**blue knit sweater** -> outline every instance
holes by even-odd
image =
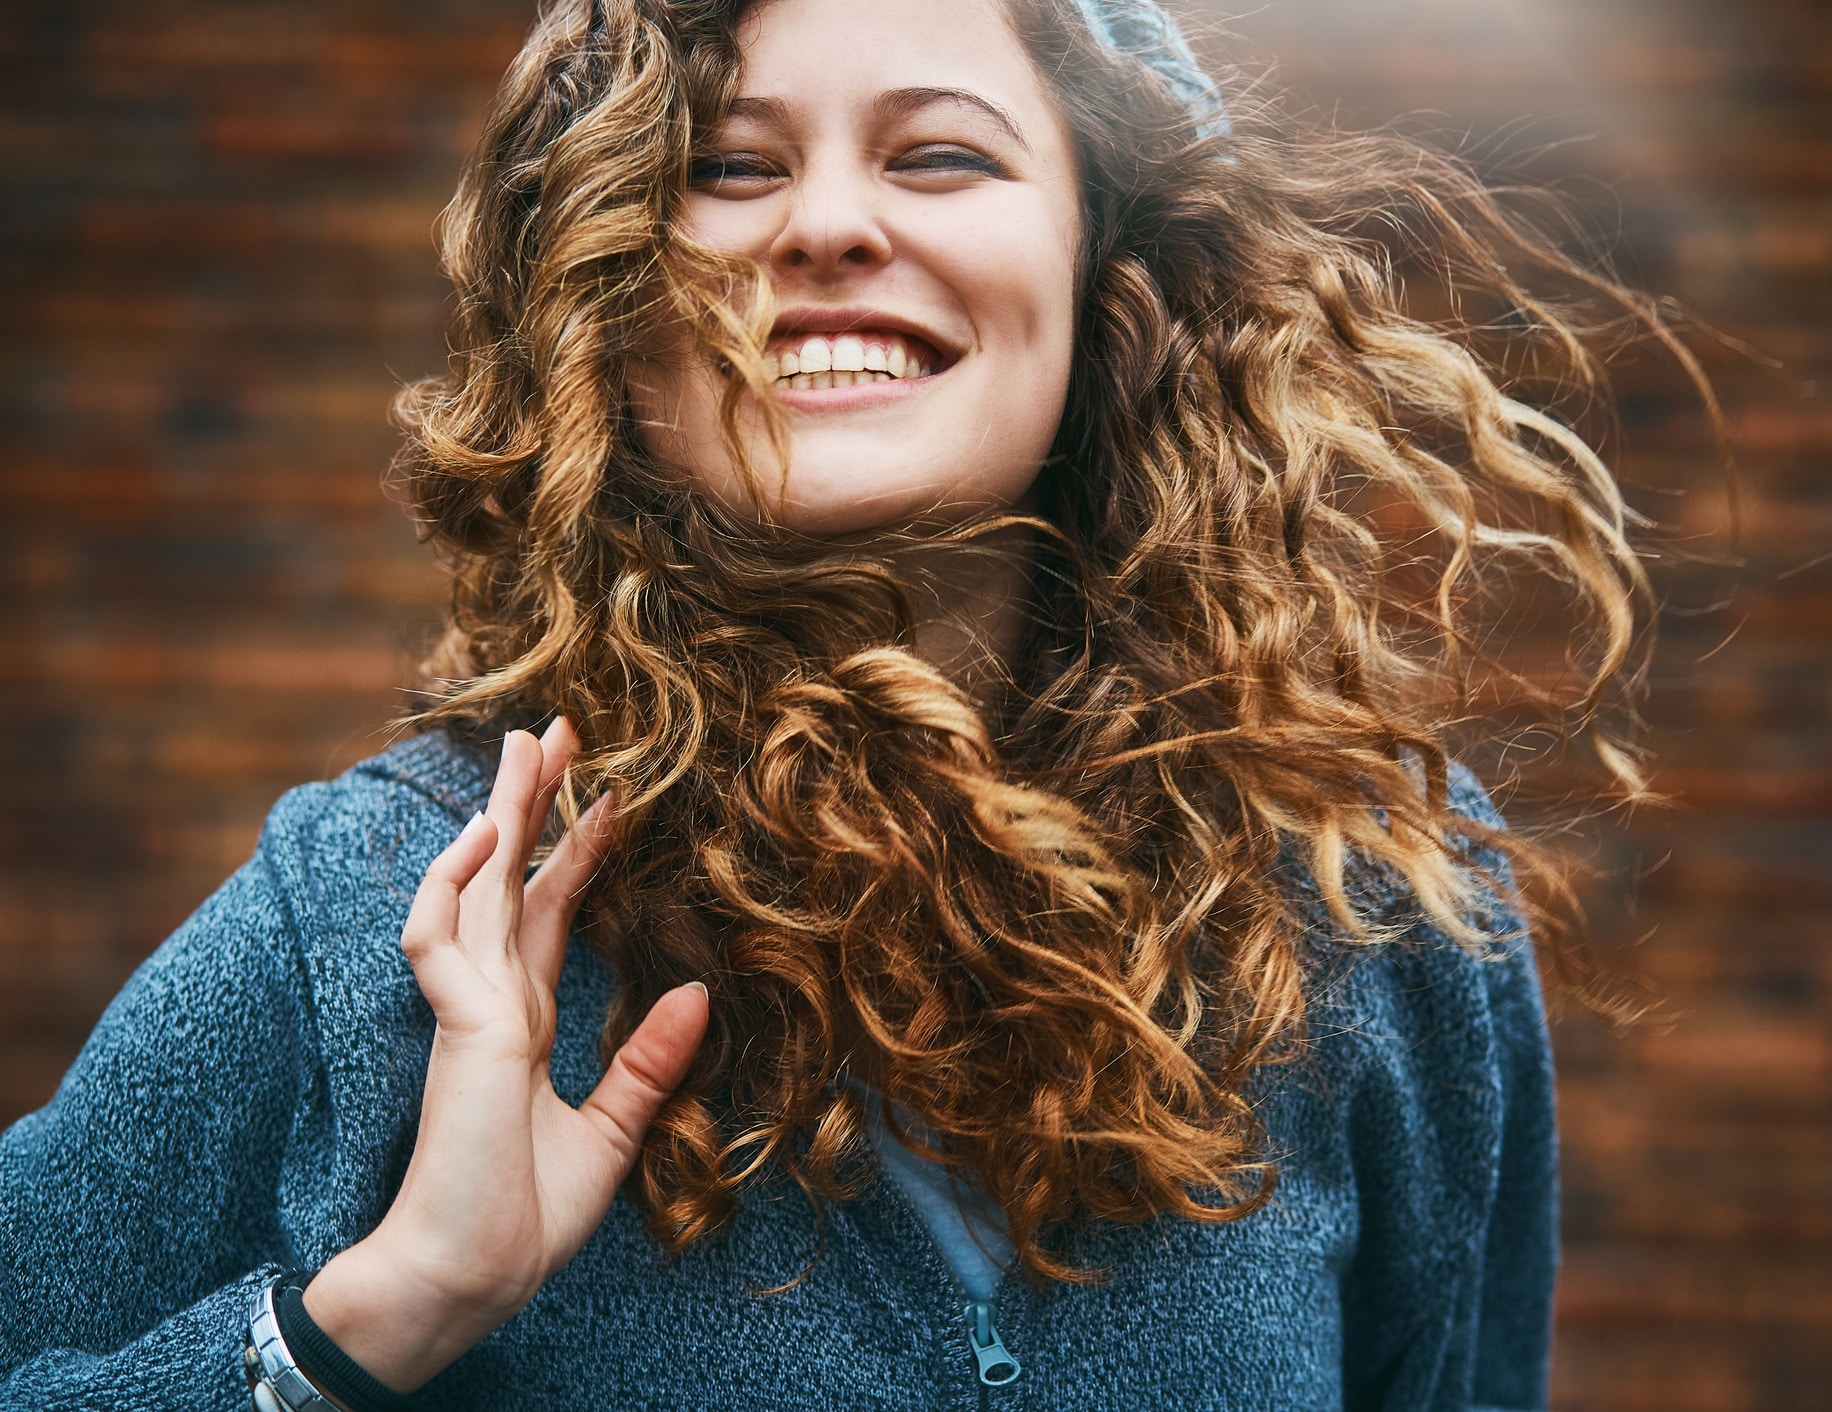
[[[522,1312],[428,1386],[427,1405],[457,1409],[1129,1409],[1389,1409],[1394,1412],[1542,1407],[1555,1236],[1551,1077],[1535,970],[1515,920],[1495,910],[1496,956],[1479,960],[1414,921],[1404,941],[1349,950],[1317,974],[1308,1058],[1263,1078],[1261,1108],[1282,1168],[1276,1202],[1235,1225],[1093,1225],[1070,1235],[1072,1253],[1111,1272],[1094,1287],[1038,1286],[1008,1275],[996,1299],[997,1326],[1025,1373],[1003,1389],[979,1384],[962,1316],[964,1297],[901,1189],[884,1179],[819,1222],[800,1195],[766,1188],[743,1202],[731,1227],[667,1264],[622,1196],[582,1252]],[[293,790],[275,807],[253,857],[140,970],[109,1009],[50,1105],[0,1136],[0,1409],[247,1409],[240,1368],[246,1290],[265,1268],[320,1265],[375,1226],[405,1172],[433,1025],[396,941],[423,869],[488,793],[490,765],[435,734],[402,744],[333,782]],[[597,1037],[613,979],[589,947],[573,947],[561,982],[553,1080],[575,1102],[598,1080]],[[1466,813],[1494,821],[1480,788],[1460,774],[1453,797]],[[1386,920],[1407,924],[1407,899],[1387,896]],[[808,1277],[785,1294],[757,1292],[793,1279],[819,1254]]]

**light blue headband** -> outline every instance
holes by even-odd
[[[1173,94],[1197,117],[1201,136],[1225,135],[1230,127],[1217,87],[1196,61],[1194,54],[1171,16],[1154,0],[1074,0],[1095,37],[1109,48],[1136,58],[1156,72]]]

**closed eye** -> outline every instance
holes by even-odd
[[[954,144],[925,144],[902,154],[891,165],[894,170],[913,172],[960,173],[969,172],[998,177],[1009,175],[1003,164],[986,154],[975,149]]]
[[[705,154],[694,158],[689,163],[688,178],[690,186],[700,189],[715,189],[723,187],[746,186],[775,178],[780,174],[772,163],[759,154],[747,152]]]

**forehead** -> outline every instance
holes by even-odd
[[[746,10],[737,32],[743,55],[740,95],[747,98],[767,98],[800,108],[852,102],[868,103],[882,93],[899,90],[953,89],[976,93],[1001,106],[1034,115],[1054,107],[1045,85],[1010,23],[1005,6],[997,0],[764,0]]]

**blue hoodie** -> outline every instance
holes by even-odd
[[[1282,1175],[1271,1206],[1232,1225],[1088,1223],[1067,1234],[1069,1253],[1109,1272],[1091,1288],[1035,1284],[1008,1274],[994,1300],[997,1327],[1024,1373],[1004,1388],[980,1383],[963,1316],[964,1295],[902,1188],[886,1179],[818,1218],[798,1192],[768,1183],[745,1198],[731,1226],[667,1263],[623,1196],[585,1247],[519,1314],[427,1386],[426,1406],[457,1409],[1103,1409],[1379,1409],[1420,1412],[1543,1407],[1556,1227],[1551,1073],[1536,973],[1516,915],[1490,908],[1493,954],[1479,958],[1423,924],[1406,896],[1390,889],[1374,899],[1403,937],[1374,946],[1332,946],[1313,895],[1298,898],[1318,930],[1309,1046],[1301,1062],[1261,1074],[1258,1101]],[[0,1136],[0,1409],[246,1410],[241,1361],[247,1288],[275,1266],[315,1268],[374,1228],[403,1178],[434,1024],[397,944],[410,899],[426,866],[488,793],[492,763],[436,734],[407,741],[334,781],[290,791],[273,810],[254,856],[140,969],[109,1009],[50,1104]],[[614,981],[596,952],[574,945],[560,982],[553,1078],[576,1103],[600,1078],[597,1037]],[[1468,816],[1499,822],[1473,778],[1456,773],[1452,802]]]

